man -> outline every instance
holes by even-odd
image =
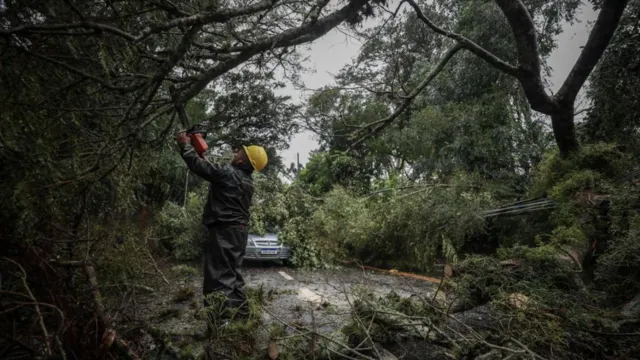
[[[246,317],[248,313],[247,297],[244,288],[244,280],[238,269],[243,260],[248,239],[248,224],[250,216],[249,210],[253,193],[253,184],[252,175],[253,171],[260,171],[266,166],[268,159],[264,148],[257,146],[251,146],[234,149],[234,157],[230,164],[215,164],[199,157],[191,143],[191,139],[183,130],[176,134],[182,157],[191,171],[210,183],[207,200],[203,214],[203,224],[207,226],[209,235],[204,250],[205,258],[203,291],[205,306],[210,306],[206,296],[214,293],[223,294],[226,299],[224,312],[228,315],[229,310],[235,310],[235,317]],[[212,332],[211,321],[214,320],[210,314],[208,332]]]

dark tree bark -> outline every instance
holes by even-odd
[[[580,146],[575,129],[573,103],[569,105],[569,109],[562,109],[551,114],[552,127],[555,140],[561,154],[565,156],[579,150]]]

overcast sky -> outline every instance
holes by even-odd
[[[361,43],[337,30],[333,30],[310,45],[303,55],[309,56],[307,67],[316,69],[313,73],[303,74],[302,79],[306,88],[315,89],[334,83],[332,74],[336,74],[342,67],[349,63],[358,54]],[[549,62],[553,72],[550,80],[551,84],[551,91],[556,91],[568,74],[579,54],[582,46],[586,43],[591,22],[595,20],[597,14],[590,5],[584,2],[577,15],[578,22],[572,25],[565,24],[563,33],[559,35],[557,39],[558,47],[551,55]],[[299,153],[301,163],[306,164],[309,156],[309,152],[317,148],[318,144],[313,139],[313,135],[307,131],[294,136],[290,144],[290,148],[282,153],[284,164],[288,165],[296,160],[296,154]],[[281,93],[292,96],[295,101],[302,101],[309,95],[309,91],[299,91],[290,86]],[[399,2],[395,0],[390,2],[391,7]]]

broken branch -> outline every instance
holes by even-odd
[[[406,110],[415,98],[425,87],[429,85],[434,78],[442,71],[445,66],[458,51],[464,47],[458,43],[448,50],[440,61],[432,71],[427,76],[409,95],[405,97],[401,105],[389,116],[385,118],[362,126],[362,129],[366,129],[375,126],[371,131],[362,136],[349,147],[353,148],[365,141],[369,137],[378,133],[383,129],[388,126],[400,115]]]
[[[35,297],[32,292],[27,282],[27,277],[26,272],[22,266],[18,263],[6,257],[3,258],[7,261],[10,262],[20,269],[21,274],[20,278],[29,298],[33,301],[29,305],[33,305],[36,313],[38,317],[38,321],[44,336],[45,340],[46,353],[49,357],[53,354],[49,340],[50,336],[48,331],[44,323],[44,318],[40,309],[40,304]],[[60,348],[60,352],[64,352],[62,348]]]

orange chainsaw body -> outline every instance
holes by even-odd
[[[204,157],[203,153],[204,154],[208,148],[208,145],[204,139],[201,133],[191,133],[193,134],[189,134],[192,144],[197,154],[202,158]]]

